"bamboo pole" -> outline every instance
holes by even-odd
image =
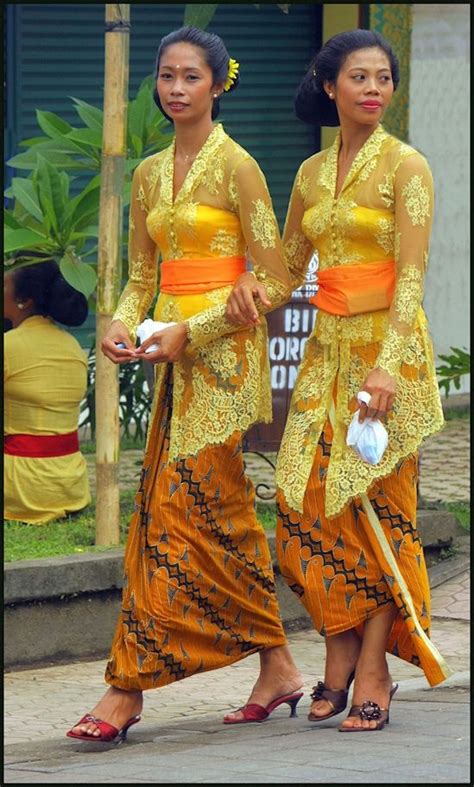
[[[100,349],[102,340],[108,328],[118,300],[121,277],[123,215],[123,194],[126,151],[127,107],[129,64],[129,31],[130,9],[128,4],[105,4],[106,32],[105,37],[104,121],[103,128],[99,225],[98,276],[96,320],[96,545],[117,545],[119,540],[120,505],[118,476],[120,436],[119,429],[119,396],[118,367],[103,355]]]

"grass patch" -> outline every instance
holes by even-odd
[[[24,523],[4,520],[4,562],[69,555],[85,552],[98,552],[106,550],[110,547],[98,547],[94,545],[95,535],[95,506],[91,504],[79,514],[73,515],[63,519],[54,520],[42,525],[29,525]],[[120,543],[124,544],[127,536],[129,520],[134,507],[133,503],[135,492],[131,491],[122,492],[120,498]]]
[[[470,408],[466,407],[467,408],[448,408],[444,414],[445,420],[448,421],[461,420],[470,421]]]
[[[88,552],[102,552],[115,547],[95,547],[95,508],[92,504],[79,514],[40,525],[32,525],[10,520],[4,520],[4,562],[63,556]],[[125,545],[130,518],[134,508],[135,491],[130,490],[120,493],[120,543]],[[257,516],[265,530],[274,530],[276,523],[276,505],[257,504]]]
[[[470,502],[449,502],[445,504],[447,510],[454,514],[462,527],[468,532],[470,532],[470,520],[471,516],[470,511]]]
[[[120,441],[120,451],[133,450],[145,450],[145,439],[140,439],[136,440],[132,438],[128,438],[122,437]],[[81,440],[80,445],[80,449],[83,454],[96,454],[96,442],[91,440]]]
[[[273,503],[269,504],[261,503],[257,502],[257,517],[259,521],[262,525],[264,529],[270,531],[276,529],[276,504]]]

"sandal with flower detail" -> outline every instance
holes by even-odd
[[[381,730],[384,726],[389,724],[389,710],[392,698],[398,688],[398,684],[394,684],[390,692],[389,702],[387,708],[382,708],[376,703],[371,700],[366,700],[359,706],[355,705],[351,707],[347,718],[354,716],[358,716],[363,720],[376,722],[376,726],[372,727],[345,727],[341,726],[338,728],[340,732],[367,732]]]
[[[318,681],[317,685],[313,687],[313,691],[310,696],[313,701],[324,700],[329,704],[332,709],[328,714],[322,715],[316,715],[310,712],[307,719],[312,722],[324,721],[340,713],[346,708],[349,689],[355,677],[355,669],[349,676],[346,686],[346,689],[334,690],[327,688],[322,681]]]

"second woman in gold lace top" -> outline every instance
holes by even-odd
[[[265,179],[254,159],[224,132],[222,125],[217,124],[194,162],[178,194],[173,200],[174,143],[164,151],[145,159],[136,169],[133,181],[130,212],[129,279],[114,316],[125,324],[132,336],[147,313],[157,289],[158,255],[164,260],[214,258],[246,255],[251,259],[257,279],[264,282],[273,307],[288,297],[289,281],[280,237]],[[236,431],[245,431],[253,422],[271,420],[271,395],[265,319],[256,329],[238,331],[225,319],[225,304],[231,289],[230,285],[200,294],[176,295],[160,293],[154,312],[154,319],[169,322],[187,321],[189,340],[187,352],[174,364],[173,413],[171,429],[170,460],[195,453],[206,445],[221,444]],[[158,364],[156,368],[155,403],[159,397],[165,370],[165,364]]]
[[[390,308],[341,317],[319,310],[313,333],[307,342],[278,459],[277,483],[291,506],[300,512],[319,439],[331,405],[334,384],[337,378],[334,440],[328,469],[326,491],[326,515],[338,515],[351,498],[367,491],[374,480],[389,475],[401,459],[416,451],[423,439],[443,426],[443,417],[434,364],[432,346],[422,305],[423,291],[433,210],[433,185],[430,170],[422,154],[388,134],[379,124],[354,159],[338,197],[336,193],[337,164],[340,141],[339,131],[332,146],[303,162],[295,180],[284,235],[285,250],[294,288],[302,284],[313,249],[317,250],[320,271],[344,265],[396,260],[396,290]],[[354,410],[355,398],[369,372],[376,366],[385,370],[396,379],[397,391],[392,411],[387,419],[388,447],[380,463],[370,466],[345,444],[346,432]]]

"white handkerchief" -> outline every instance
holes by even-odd
[[[386,430],[382,423],[378,419],[366,418],[361,424],[359,421],[359,412],[356,412],[353,417],[349,426],[347,434],[346,442],[348,446],[352,446],[363,460],[372,465],[378,464],[381,460],[388,444],[388,435]],[[366,390],[358,393],[357,397],[359,402],[369,404],[370,396]]]
[[[176,324],[175,322],[165,322],[155,321],[151,319],[145,319],[137,328],[137,335],[141,344],[154,333]],[[145,353],[153,352],[159,349],[158,344],[153,344],[145,350]]]

